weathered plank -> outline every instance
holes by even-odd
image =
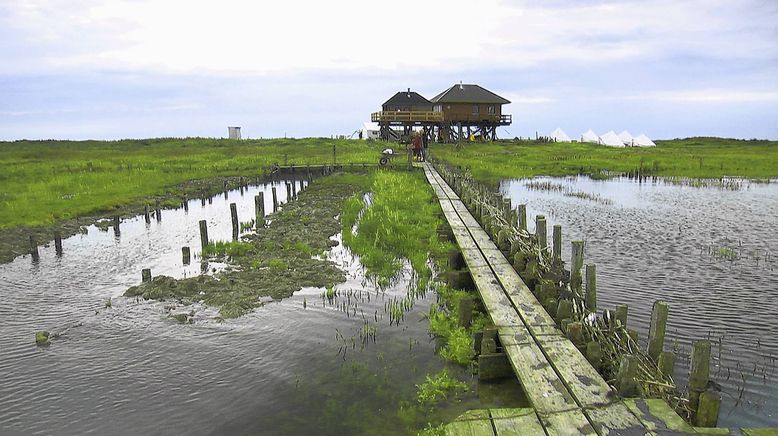
[[[604,435],[644,435],[646,432],[646,428],[638,418],[621,402],[616,403],[601,407],[586,409],[584,412],[598,433]]]
[[[504,349],[530,402],[539,414],[545,414],[578,409],[578,406],[538,346],[533,343],[514,345],[504,345]]]
[[[523,326],[523,323],[498,284],[491,271],[488,267],[470,268],[471,275],[476,286],[486,309],[492,321],[495,326]]]
[[[445,426],[445,434],[448,436],[490,436],[495,434],[490,420],[486,419],[487,420],[478,420],[456,421],[450,423]]]
[[[578,403],[584,408],[607,405],[613,402],[615,396],[610,387],[573,344],[567,338],[546,336],[540,339],[540,346],[556,371]],[[625,407],[622,411],[634,418]]]
[[[496,436],[545,436],[545,432],[533,408],[522,408],[520,409],[490,409],[493,426],[496,431]]]
[[[685,421],[661,399],[624,399],[623,402],[628,409],[642,422],[646,429],[661,434],[671,432],[694,433],[694,429]]]
[[[548,414],[538,414],[541,423],[549,436],[590,435],[597,435],[595,430],[584,415],[580,409],[576,409],[563,412]]]

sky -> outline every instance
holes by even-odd
[[[497,130],[500,137],[545,135],[559,126],[574,138],[590,128],[599,133],[624,130],[658,139],[695,136],[778,139],[778,0],[503,1],[423,0],[242,1],[158,0],[0,0],[0,140],[31,139],[104,139],[195,136],[224,138],[230,125],[241,126],[244,138],[350,135],[395,92],[409,88],[429,98],[456,83],[476,83],[512,101],[502,112],[513,114],[513,124]]]

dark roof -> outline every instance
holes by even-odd
[[[389,105],[396,106],[403,106],[407,105],[416,106],[421,106],[423,105],[430,106],[433,104],[424,97],[417,93],[409,90],[405,91],[398,92],[392,97],[383,104],[383,106]]]
[[[431,99],[431,103],[476,103],[499,104],[508,104],[510,101],[478,85],[474,84],[456,84]]]

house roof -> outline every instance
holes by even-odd
[[[431,99],[431,103],[475,103],[498,104],[508,104],[510,101],[476,84],[456,84]]]
[[[409,90],[397,92],[395,95],[385,102],[382,106],[388,105],[399,106],[403,106],[407,105],[416,106],[426,105],[429,106],[433,104],[424,97],[417,93]]]

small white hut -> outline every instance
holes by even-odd
[[[241,138],[241,127],[237,126],[229,126],[228,129],[228,135],[229,139],[235,139],[240,140]]]

